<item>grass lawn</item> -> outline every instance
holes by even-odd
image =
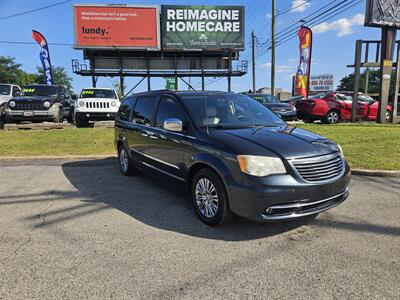
[[[15,131],[0,131],[0,156],[47,156],[70,155],[110,155],[115,154],[113,142],[114,137],[113,129],[108,128],[89,128],[81,129],[70,128],[66,129]],[[375,169],[400,170],[400,125],[350,124],[329,125],[315,124],[306,124],[297,126],[327,137],[340,144],[344,151],[346,158],[352,167],[357,168]]]

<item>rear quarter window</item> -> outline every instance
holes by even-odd
[[[117,115],[117,119],[123,121],[131,121],[132,117],[132,115],[136,100],[136,98],[132,96],[128,96],[130,97],[126,97],[121,104]]]

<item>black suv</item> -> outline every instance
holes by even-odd
[[[3,118],[4,118],[5,122],[34,121],[52,121],[57,123],[62,122],[65,117],[70,121],[72,121],[73,111],[73,99],[65,87],[61,85],[32,84],[24,87],[21,92],[20,96],[12,98],[6,105]]]
[[[222,92],[183,92],[155,91],[128,96],[123,100],[116,118],[115,129],[115,144],[118,151],[120,168],[123,174],[130,175],[139,169],[176,185],[189,188],[195,210],[201,220],[210,225],[217,225],[227,222],[233,214],[260,221],[270,221],[288,219],[316,214],[336,206],[347,198],[350,179],[350,171],[339,145],[323,137],[307,131],[289,126],[270,110],[248,96]]]

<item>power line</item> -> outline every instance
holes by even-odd
[[[310,0],[305,0],[304,2],[298,5],[293,7],[294,6],[289,5],[288,7],[292,7],[291,8],[283,10],[284,11],[278,11],[276,15],[277,16],[279,16],[290,12],[296,10],[296,9],[301,7],[309,3],[310,2],[312,1]]]
[[[0,20],[3,20],[15,17],[32,13],[46,9],[50,8],[66,3],[73,1],[71,0],[68,0],[64,1],[49,5],[35,9],[30,10],[22,12],[7,16],[1,17],[0,16]]]

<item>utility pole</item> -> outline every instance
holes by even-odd
[[[252,46],[252,77],[253,89],[253,93],[257,92],[256,91],[256,73],[255,69],[256,63],[255,44],[255,38],[254,29],[251,34]]]
[[[275,95],[275,45],[275,27],[276,23],[275,4],[275,0],[272,0],[272,8],[271,31],[272,36],[271,45],[271,93],[274,97]]]

